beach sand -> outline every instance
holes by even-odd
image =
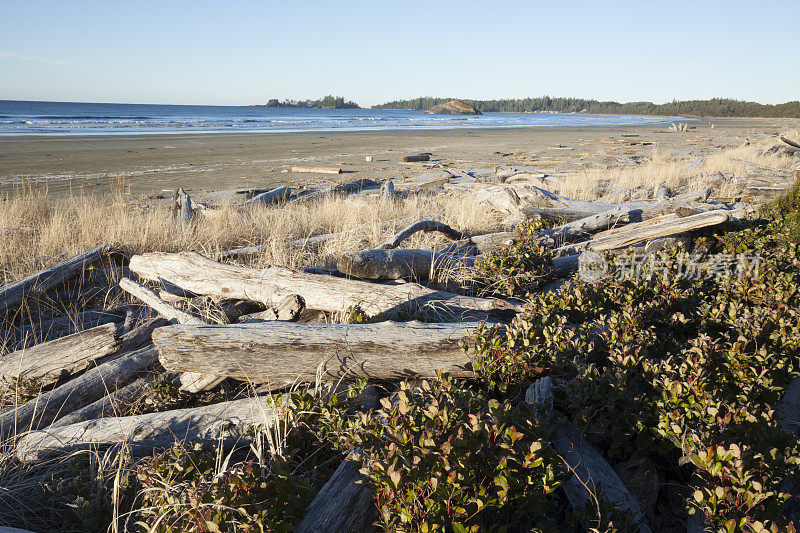
[[[299,186],[360,178],[398,178],[417,174],[425,170],[422,166],[402,164],[402,156],[426,152],[432,153],[432,161],[447,162],[451,167],[480,168],[503,165],[523,165],[546,172],[580,170],[581,166],[594,164],[598,154],[608,154],[634,160],[652,154],[654,149],[672,153],[696,155],[721,147],[741,145],[748,138],[762,138],[799,125],[800,121],[781,119],[702,119],[690,123],[696,128],[684,133],[671,132],[668,124],[621,127],[547,128],[291,133],[58,137],[0,137],[0,195],[8,193],[21,183],[46,185],[52,197],[73,193],[105,194],[111,191],[113,182],[122,176],[133,195],[143,197],[182,187],[190,191],[197,191],[244,187],[265,187],[287,184]],[[286,173],[294,165],[342,167],[344,173],[338,176]],[[374,162],[365,162],[365,156],[373,156]]]

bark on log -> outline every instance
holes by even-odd
[[[291,195],[291,189],[287,186],[282,186],[257,195],[250,199],[245,201],[244,204],[246,207],[261,206],[265,206],[280,203],[286,201]]]
[[[342,173],[341,172],[341,168],[337,167],[313,167],[295,166],[291,168],[291,172],[296,173],[338,174]]]
[[[403,159],[404,162],[423,162],[428,161],[430,160],[430,156],[426,154],[421,154],[417,155],[414,155],[404,156]]]
[[[342,196],[360,192],[363,190],[377,187],[379,184],[371,179],[364,178],[314,191],[304,196],[297,196],[286,203],[300,203],[309,201]]]
[[[35,346],[17,351],[2,357],[2,366],[0,370],[0,379],[13,380],[17,378],[35,381],[43,385],[49,385],[67,377],[83,371],[97,361],[115,352],[119,346],[117,335],[117,324],[109,323]]]
[[[301,296],[293,294],[284,298],[275,306],[265,311],[244,315],[239,318],[239,323],[255,323],[269,321],[283,321],[292,322],[298,320],[300,316],[305,308],[305,302]]]
[[[170,326],[157,330],[153,336],[163,366],[169,371],[213,372],[237,379],[279,383],[313,382],[319,373],[324,380],[352,379],[358,377],[393,379],[435,376],[437,370],[446,371],[457,377],[472,375],[469,358],[458,343],[470,340],[479,323],[437,324],[383,322],[376,324],[359,324],[355,325],[266,322],[259,324],[245,324],[221,326]]]
[[[132,405],[146,395],[156,375],[152,374],[139,378],[126,385],[119,382],[114,384],[118,388],[110,387],[107,395],[58,419],[49,427],[58,427],[101,418],[120,415],[120,409]]]
[[[556,249],[563,254],[575,254],[586,250],[599,251],[622,248],[644,242],[656,238],[691,231],[724,223],[730,219],[730,212],[725,210],[715,210],[692,215],[687,217],[670,220],[625,231],[616,234],[598,238],[585,242]]]
[[[412,282],[397,286],[377,285],[366,282],[328,276],[302,273],[286,268],[274,266],[259,270],[215,262],[194,252],[183,252],[178,254],[152,253],[131,257],[130,269],[145,279],[164,279],[192,292],[227,298],[250,299],[271,307],[290,294],[299,294],[305,301],[307,308],[331,312],[341,313],[358,307],[371,317],[383,319],[419,314],[434,320],[444,321],[453,318],[468,318],[484,320],[490,317],[507,317],[518,310],[518,306],[502,300],[469,297],[428,289]]]
[[[80,450],[85,450],[125,443],[132,452],[150,454],[155,449],[167,449],[177,441],[200,442],[219,442],[227,447],[248,441],[247,428],[253,425],[272,427],[275,422],[275,408],[271,406],[269,398],[253,397],[196,408],[191,408],[123,417],[110,417],[29,433],[17,442],[16,456],[22,463],[31,463]]]
[[[428,250],[416,249],[373,249],[348,252],[340,255],[337,262],[337,269],[349,276],[364,279],[378,280],[407,279],[425,280],[436,278],[439,273],[473,267],[477,257],[446,253],[436,253]]]
[[[26,299],[40,295],[49,289],[63,282],[76,276],[89,266],[95,263],[111,251],[111,247],[107,245],[102,245],[87,251],[34,274],[23,279],[0,287],[0,315],[5,315],[19,307]]]
[[[422,231],[425,232],[438,232],[443,234],[452,240],[456,241],[467,238],[463,233],[452,228],[446,224],[433,220],[422,220],[411,225],[395,235],[389,240],[378,247],[384,249],[392,249],[396,248],[405,240],[415,233]]]
[[[0,413],[0,439],[4,440],[27,431],[36,430],[46,427],[54,421],[105,396],[110,392],[126,385],[142,375],[145,370],[157,362],[158,354],[154,347],[150,346],[128,353],[90,369],[82,375],[13,409]]]
[[[370,491],[364,484],[365,478],[360,472],[355,456],[360,452],[354,450],[340,465],[328,481],[317,494],[306,510],[303,519],[294,531],[298,533],[324,533],[333,532],[366,533],[372,531],[372,523],[375,519],[376,511]]]

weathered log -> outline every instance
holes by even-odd
[[[256,196],[270,191],[271,188],[248,187],[250,188],[242,188],[222,190],[194,194],[192,199],[194,207],[199,204],[205,206],[216,206],[242,204],[246,201]]]
[[[797,149],[800,149],[800,143],[794,142],[796,141],[791,140],[786,137],[781,135],[779,138],[781,141],[790,146]]]
[[[480,235],[474,235],[468,238],[457,241],[443,248],[437,250],[438,253],[462,253],[466,255],[483,255],[487,253],[499,251],[512,245],[519,234],[514,231],[505,231],[503,232],[497,232]]]
[[[150,280],[164,279],[192,292],[226,298],[250,299],[271,307],[289,294],[298,294],[304,298],[307,308],[338,313],[358,308],[369,316],[386,319],[418,314],[437,320],[456,318],[470,318],[482,320],[492,317],[505,317],[518,311],[518,306],[502,300],[467,297],[429,289],[412,282],[397,286],[377,285],[362,281],[298,272],[287,268],[274,266],[260,270],[215,262],[194,252],[182,252],[177,254],[151,253],[131,257],[130,268],[140,276]]]
[[[575,254],[585,250],[600,251],[622,248],[644,242],[656,238],[691,231],[724,223],[730,219],[730,212],[725,210],[713,210],[682,218],[668,220],[655,224],[620,232],[615,234],[596,238],[583,243],[576,244],[556,249],[563,254]]]
[[[28,347],[40,343],[50,341],[68,334],[70,329],[86,329],[108,323],[117,323],[123,321],[126,313],[123,309],[110,309],[94,308],[71,315],[60,316],[52,319],[44,320],[36,320],[18,328],[18,337],[22,344],[19,348]]]
[[[392,180],[386,180],[381,187],[381,205],[385,208],[390,207],[394,204],[395,198],[395,189],[394,184]]]
[[[185,324],[203,324],[202,320],[190,314],[175,308],[164,301],[151,290],[144,286],[127,278],[122,278],[119,283],[120,288],[127,292],[147,305],[169,321]]]
[[[22,463],[31,463],[81,450],[124,444],[134,453],[150,454],[155,450],[165,449],[180,441],[197,442],[217,442],[227,447],[248,441],[247,428],[252,425],[274,426],[276,408],[272,406],[269,398],[253,397],[196,408],[182,409],[123,417],[108,417],[30,433],[21,438],[17,443],[16,456]]]
[[[317,494],[306,510],[303,519],[294,531],[298,533],[322,533],[335,532],[366,533],[372,531],[371,525],[376,515],[376,509],[370,492],[364,483],[365,479],[359,470],[356,458],[359,451],[355,449],[340,465],[328,481]]]
[[[95,263],[111,251],[111,247],[107,245],[102,245],[87,251],[34,274],[23,279],[0,287],[0,315],[4,315],[18,308],[25,300],[42,294],[49,289],[63,282],[76,276],[89,266]]]
[[[0,439],[4,440],[16,435],[46,427],[54,421],[105,396],[110,392],[133,381],[158,360],[158,354],[152,345],[100,364],[77,377],[48,392],[44,393],[25,403],[0,414]]]
[[[126,385],[122,382],[116,382],[110,387],[107,395],[56,420],[50,427],[57,427],[112,416],[119,416],[119,410],[140,400],[146,394],[155,378],[155,373],[141,377]]]
[[[150,343],[151,341],[152,332],[157,328],[168,324],[167,320],[162,317],[155,317],[147,320],[120,336],[120,346],[119,351],[120,353],[134,350]]]
[[[431,220],[425,220],[414,223],[395,235],[389,240],[377,248],[390,249],[397,248],[401,243],[415,233],[422,231],[425,232],[438,232],[443,234],[452,240],[456,241],[467,238],[464,234],[439,221]]]
[[[541,243],[547,246],[554,246],[558,243],[565,243],[588,238],[591,234],[620,225],[627,224],[631,219],[631,214],[630,210],[616,208],[594,215],[550,229],[538,232],[537,238]]]
[[[364,178],[314,191],[308,194],[301,196],[297,196],[291,199],[288,203],[297,203],[306,202],[312,200],[320,200],[326,198],[338,197],[360,192],[363,190],[378,187],[378,183],[370,179]]]
[[[315,167],[293,166],[290,171],[294,173],[305,173],[328,174],[341,174],[342,169],[338,167]]]
[[[261,206],[265,206],[280,203],[286,201],[291,195],[291,189],[287,186],[282,186],[257,195],[244,202],[245,207]]]
[[[389,379],[435,376],[437,370],[446,371],[457,377],[472,375],[469,358],[459,344],[470,340],[480,323],[436,324],[384,322],[375,324],[324,324],[265,322],[257,324],[242,324],[222,326],[198,326],[178,325],[159,328],[153,336],[163,366],[169,371],[210,372],[238,379],[277,383],[312,382],[320,375],[324,380],[352,379],[358,377]]]
[[[67,377],[83,371],[95,362],[115,352],[119,346],[117,335],[117,323],[108,323],[44,343],[10,353],[2,358],[2,367],[0,367],[0,379],[13,380],[17,379],[32,380],[43,385],[49,385]]]
[[[597,497],[602,496],[625,511],[631,513],[633,519],[643,533],[650,531],[638,502],[627,489],[617,474],[597,450],[585,440],[575,426],[561,416],[556,416],[554,432],[551,441],[552,446],[558,453],[572,475],[562,487],[573,509],[582,509],[587,503],[593,508],[597,506]],[[539,415],[548,422],[552,414],[553,400],[552,383],[549,377],[543,377],[532,384],[526,392],[525,398],[526,402],[539,408]]]
[[[181,187],[175,191],[173,199],[173,217],[175,220],[176,227],[181,230],[185,230],[189,228],[195,215],[195,210],[190,197]]]
[[[658,200],[665,199],[669,198],[672,194],[671,190],[663,183],[659,185],[654,194],[654,199]]]
[[[301,296],[293,294],[282,299],[276,306],[261,312],[244,315],[238,318],[240,323],[253,323],[269,321],[297,321],[305,308],[305,302]]]
[[[414,155],[404,156],[403,159],[404,162],[422,162],[429,161],[431,157],[427,154],[420,154],[418,155]]]
[[[380,280],[401,279],[408,279],[425,280],[435,278],[439,273],[473,267],[477,257],[448,253],[438,253],[421,249],[380,249],[376,249],[347,252],[340,255],[337,261],[337,269],[349,276],[364,279]]]

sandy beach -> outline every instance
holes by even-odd
[[[722,147],[739,146],[747,141],[773,135],[782,129],[796,127],[800,121],[787,119],[699,119],[690,123],[695,128],[683,133],[672,132],[666,124],[641,126],[403,131],[173,135],[56,137],[0,137],[0,194],[4,195],[21,183],[45,185],[53,198],[76,191],[103,195],[111,190],[110,183],[122,177],[135,197],[152,195],[179,187],[192,191],[287,184],[298,186],[329,182],[331,177],[285,173],[292,165],[339,166],[344,174],[334,177],[339,181],[363,177],[379,179],[408,177],[422,171],[420,166],[400,163],[403,155],[429,152],[433,163],[442,162],[476,168],[504,165],[523,165],[549,173],[574,172],[604,164],[603,158],[611,157],[630,162],[651,155],[655,150],[678,155],[702,154]],[[374,162],[366,163],[365,156],[373,156]]]

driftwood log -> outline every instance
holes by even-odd
[[[33,320],[32,322],[18,328],[17,336],[21,343],[20,349],[61,337],[76,329],[86,329],[109,323],[115,323],[122,322],[126,316],[126,309],[112,309],[94,308],[71,315],[67,315],[45,320]]]
[[[556,250],[564,254],[575,254],[586,250],[599,251],[623,248],[657,238],[691,231],[724,223],[730,219],[731,213],[725,210],[713,210],[682,218],[678,218],[627,230],[605,236],[601,236],[586,242],[563,247]]]
[[[120,387],[124,386],[141,376],[144,371],[158,361],[158,354],[152,345],[120,356],[97,366],[74,379],[21,405],[0,414],[0,436],[4,440],[16,435],[46,427],[54,421],[103,397]]]
[[[414,155],[404,156],[403,159],[404,162],[425,162],[430,160],[430,156],[427,154],[420,154],[418,155]]]
[[[452,240],[456,241],[467,238],[464,234],[439,221],[431,220],[422,220],[409,226],[378,247],[384,249],[392,249],[396,248],[404,241],[417,232],[438,232],[443,234]]]
[[[291,189],[287,186],[282,186],[257,195],[244,202],[244,205],[248,207],[261,206],[265,206],[280,203],[286,201],[291,195]]]
[[[470,360],[459,343],[470,340],[480,323],[434,324],[414,322],[383,322],[375,324],[326,324],[266,322],[259,324],[244,324],[221,326],[170,326],[154,331],[153,339],[159,352],[162,365],[169,371],[184,372],[215,373],[238,379],[281,384],[301,381],[312,382],[319,376],[326,380],[351,379],[359,377],[382,379],[394,379],[435,376],[439,369],[457,376],[471,376]]]
[[[453,272],[473,266],[478,257],[447,253],[439,253],[421,249],[372,249],[342,253],[339,257],[337,263],[337,269],[347,275],[358,278],[376,280],[407,279],[426,280],[435,278],[442,273]]]
[[[294,531],[298,533],[324,533],[333,532],[366,533],[372,531],[372,524],[375,518],[376,510],[369,489],[364,485],[365,478],[360,472],[355,456],[360,452],[354,450],[340,465],[307,508],[303,519]]]
[[[304,300],[307,308],[338,313],[358,308],[371,317],[386,319],[418,314],[433,320],[443,320],[468,318],[483,320],[492,317],[507,317],[518,310],[518,306],[502,300],[469,297],[429,289],[414,283],[391,286],[316,274],[306,274],[282,267],[274,266],[259,270],[215,262],[194,252],[152,253],[131,257],[130,269],[145,279],[163,279],[192,292],[225,298],[250,299],[271,307],[290,294],[299,294]]]
[[[290,171],[294,173],[305,173],[328,174],[340,174],[342,170],[338,167],[315,167],[293,166]]]
[[[110,387],[107,395],[58,419],[49,427],[57,427],[112,416],[119,416],[119,410],[135,403],[146,395],[156,376],[151,374],[139,378],[125,386],[123,382],[116,382]],[[114,389],[114,385],[121,388]]]
[[[343,196],[360,192],[363,190],[379,187],[378,183],[370,179],[364,178],[314,191],[308,194],[301,196],[296,196],[287,203],[295,203],[306,202],[312,200],[316,201],[322,199]]]
[[[284,298],[273,307],[264,311],[243,315],[239,319],[239,323],[255,323],[269,321],[297,321],[305,308],[305,302],[301,296],[293,294]]]
[[[181,187],[175,191],[173,199],[173,217],[175,220],[176,227],[181,230],[185,230],[189,228],[196,214],[196,210],[190,197]]]
[[[99,360],[115,352],[119,346],[117,335],[117,323],[108,323],[51,341],[13,352],[3,357],[0,369],[0,379],[12,381],[18,378],[24,380],[32,380],[42,385],[49,385],[84,370]]]
[[[247,427],[253,425],[272,427],[276,421],[275,410],[269,400],[261,397],[253,397],[201,407],[175,410],[123,417],[110,417],[28,433],[17,442],[16,455],[21,462],[32,463],[76,451],[125,444],[132,452],[150,454],[156,449],[166,449],[178,441],[201,442],[218,442],[228,447],[247,440]]]
[[[6,284],[0,288],[0,315],[4,315],[18,308],[26,299],[40,295],[49,289],[69,279],[76,277],[88,267],[98,261],[113,249],[108,245],[102,245],[66,260],[18,281]]]

